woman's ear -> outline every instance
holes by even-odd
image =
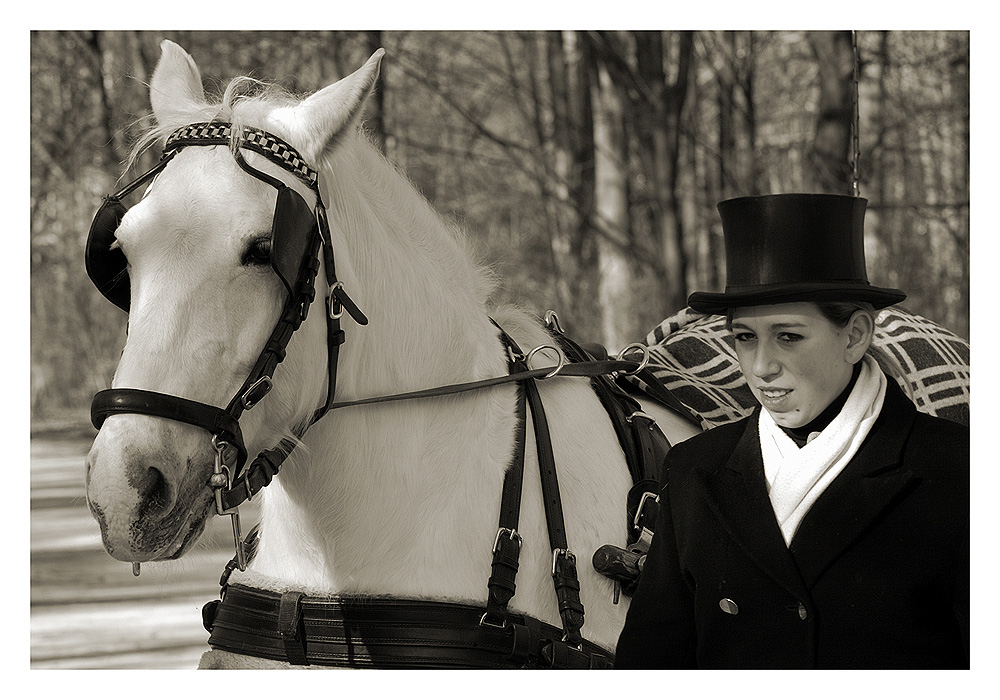
[[[848,343],[846,349],[846,361],[852,365],[860,361],[872,343],[874,335],[874,318],[866,311],[857,309],[851,317],[845,329],[848,335]]]

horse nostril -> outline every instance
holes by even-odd
[[[138,492],[140,499],[140,510],[143,515],[150,514],[160,514],[170,509],[174,505],[170,486],[163,474],[160,470],[153,467],[136,469],[134,474],[129,480],[131,486]]]

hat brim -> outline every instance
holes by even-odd
[[[860,301],[871,303],[875,309],[880,309],[902,302],[907,295],[899,289],[881,288],[861,283],[852,284],[832,283],[809,283],[805,284],[771,285],[757,288],[736,290],[729,288],[723,293],[695,292],[689,296],[688,305],[700,313],[725,315],[730,308],[808,301],[817,302]]]

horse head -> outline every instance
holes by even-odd
[[[238,426],[223,437],[251,455],[301,433],[328,401],[329,368],[328,339],[331,334],[326,308],[304,313],[310,298],[329,299],[330,241],[313,241],[286,228],[314,229],[324,214],[319,190],[302,177],[299,162],[321,164],[355,127],[365,101],[378,77],[380,50],[357,72],[302,100],[225,97],[218,105],[206,100],[197,66],[188,54],[171,42],[163,42],[161,58],[149,86],[156,126],[149,139],[163,141],[167,150],[140,201],[126,211],[121,204],[115,223],[102,235],[100,212],[88,246],[88,270],[96,281],[124,285],[114,293],[101,286],[106,295],[129,312],[128,336],[100,422],[100,431],[87,458],[87,498],[109,553],[119,560],[136,562],[176,558],[187,551],[217,507],[218,483],[213,481],[219,454],[206,420],[184,420],[184,405],[228,413]],[[272,391],[255,411],[246,410],[263,396],[246,401],[247,380],[264,365]],[[313,288],[301,306],[302,315],[280,334],[276,328],[288,318],[289,303],[302,279]],[[201,130],[194,141],[184,129],[191,124],[225,125],[231,138],[213,141]],[[265,134],[268,148],[247,149],[245,134]],[[282,162],[266,154],[276,144],[292,154]],[[149,411],[136,406],[167,396],[165,407]],[[301,266],[311,265],[311,275],[298,279]],[[339,271],[348,284],[352,276],[349,266]]]

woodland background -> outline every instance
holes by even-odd
[[[733,196],[787,192],[852,193],[854,53],[850,32],[722,31],[313,32],[119,31],[32,32],[30,44],[31,156],[30,335],[32,422],[86,414],[93,393],[108,386],[124,342],[126,317],[95,291],[84,272],[83,246],[100,198],[159,157],[147,152],[129,175],[120,171],[139,122],[149,116],[147,84],[164,38],[175,40],[196,58],[209,91],[219,93],[233,75],[252,74],[302,93],[312,92],[356,69],[379,45],[386,49],[380,86],[364,122],[374,139],[442,214],[462,226],[502,281],[496,301],[518,303],[538,313],[555,308],[565,329],[579,340],[603,342],[613,349],[643,338],[653,326],[683,307],[690,291],[723,289],[725,258],[716,202]],[[858,31],[860,194],[869,200],[865,233],[871,282],[908,291],[905,306],[969,338],[969,54],[969,32]]]

